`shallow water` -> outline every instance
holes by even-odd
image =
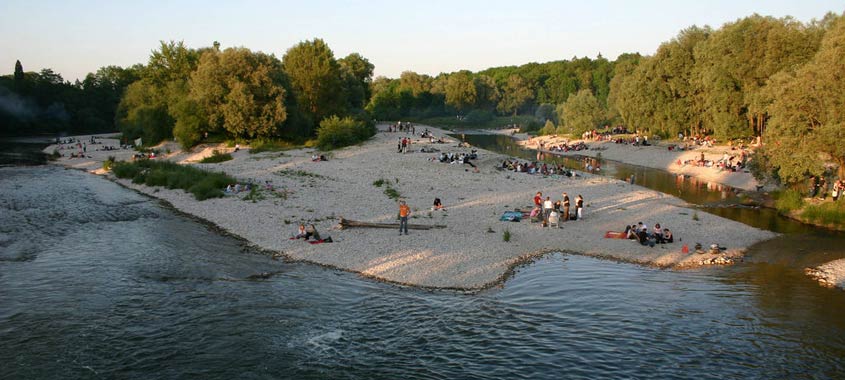
[[[430,379],[453,378],[845,378],[845,299],[841,291],[825,289],[779,261],[691,271],[666,271],[555,253],[523,267],[502,286],[476,294],[425,291],[366,280],[356,275],[306,264],[277,261],[164,208],[158,202],[91,175],[53,167],[0,168],[0,294],[0,379],[130,378],[295,378]]]

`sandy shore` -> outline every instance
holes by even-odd
[[[175,208],[204,219],[267,250],[281,252],[291,258],[356,272],[362,275],[396,283],[433,288],[478,290],[502,282],[516,265],[544,252],[561,251],[664,268],[677,268],[726,263],[740,259],[749,246],[776,234],[695,210],[676,198],[620,181],[587,174],[580,177],[546,177],[496,170],[504,156],[484,151],[476,162],[481,172],[476,174],[467,166],[429,161],[438,153],[396,153],[396,142],[406,134],[381,132],[365,144],[331,152],[329,161],[311,162],[312,149],[249,154],[246,148],[233,154],[234,160],[218,164],[194,164],[210,170],[224,171],[243,181],[272,182],[277,190],[284,190],[284,196],[265,191],[264,198],[255,202],[244,200],[245,193],[200,202],[184,191],[148,187],[117,179],[123,185],[170,202]],[[537,190],[557,201],[565,190],[572,198],[581,193],[585,200],[584,220],[563,223],[561,228],[544,228],[535,223],[498,221],[502,213],[517,208],[528,209]],[[411,224],[447,224],[447,229],[412,230],[410,235],[400,237],[397,230],[360,228],[334,230],[338,217],[369,222],[395,222],[398,205],[372,183],[380,179],[388,180],[413,209]],[[656,223],[674,230],[676,242],[651,248],[629,240],[603,238],[605,231],[622,231],[625,225],[642,221],[651,227]],[[110,156],[128,160],[133,151],[97,151],[89,147],[86,159],[60,158],[59,164],[100,173],[103,160]],[[291,239],[299,222],[314,223],[323,236],[331,236],[335,243],[313,244]],[[194,153],[181,153],[170,143],[167,158],[186,164],[199,159],[216,147],[202,147]],[[429,144],[427,139],[414,138],[413,149],[435,148],[445,152],[468,152],[469,148],[457,148],[454,139],[447,144]],[[718,244],[728,249],[720,254],[681,253],[685,242],[688,246]],[[428,211],[435,196],[441,199],[447,211]],[[511,232],[511,242],[502,241],[505,229]],[[439,137],[448,132],[429,127]],[[103,138],[103,144],[117,143]]]
[[[678,161],[698,160],[703,152],[706,160],[716,161],[722,158],[724,153],[739,155],[739,151],[733,151],[727,146],[717,146],[705,148],[700,148],[690,151],[669,151],[666,146],[657,145],[647,146],[636,146],[605,141],[595,141],[587,140],[587,145],[592,149],[583,151],[555,152],[555,154],[566,155],[580,155],[594,157],[600,154],[602,158],[647,167],[665,170],[672,173],[688,175],[706,181],[718,183],[750,191],[756,190],[758,182],[748,171],[737,172],[721,171],[715,168],[690,165],[678,165]],[[543,136],[522,140],[521,144],[528,148],[537,149],[540,142],[545,142],[547,146],[560,144],[564,139],[550,136]],[[571,140],[575,142],[581,140]]]

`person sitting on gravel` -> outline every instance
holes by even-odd
[[[439,210],[441,210],[446,211],[441,202],[440,198],[435,198],[433,204],[432,211]]]
[[[296,236],[295,234],[294,239],[298,239],[303,238],[307,240],[307,233],[304,224],[299,224],[298,230]]]
[[[673,243],[673,235],[671,231],[667,228],[664,228],[663,231],[662,238],[662,242],[665,243]]]
[[[315,240],[320,240],[320,236],[314,224],[310,224],[306,227],[305,232],[304,240],[308,240],[310,237],[314,237]]]

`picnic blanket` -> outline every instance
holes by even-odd
[[[523,216],[523,213],[519,211],[507,211],[500,217],[500,221],[504,221],[519,222]]]
[[[607,231],[604,236],[605,238],[622,239],[626,239],[627,237],[625,232],[609,231]]]

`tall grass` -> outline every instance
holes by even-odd
[[[224,197],[223,189],[229,184],[236,183],[235,179],[225,174],[206,171],[190,166],[185,166],[167,161],[140,160],[133,162],[118,162],[113,165],[112,171],[119,178],[130,179],[135,183],[141,183],[151,186],[161,186],[170,189],[182,189],[193,194],[196,199],[201,201],[206,199]]]
[[[775,204],[776,209],[781,213],[788,213],[791,211],[799,209],[804,205],[804,202],[800,192],[792,189],[788,189],[776,195],[777,197]]]
[[[213,150],[212,155],[204,158],[198,162],[203,163],[218,163],[228,161],[234,158],[228,153],[223,153],[218,150]]]
[[[801,217],[806,219],[815,224],[830,225],[832,224],[841,226],[845,224],[845,201],[837,201],[833,202],[823,202],[819,204],[815,204],[807,205],[801,214]]]

